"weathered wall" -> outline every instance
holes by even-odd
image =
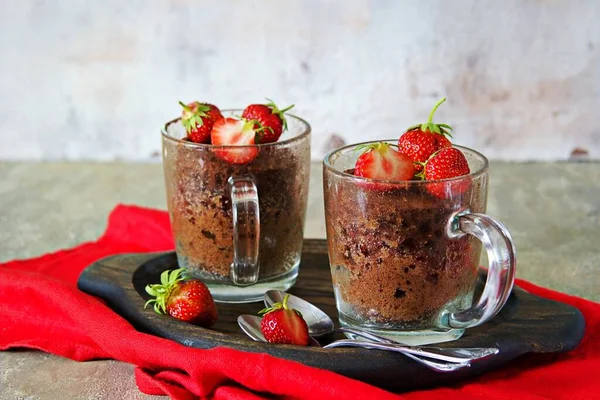
[[[356,1],[128,0],[84,1],[0,0],[0,159],[159,159],[159,125],[179,112],[176,100],[209,100],[225,107],[239,107],[267,96],[283,104],[296,103],[296,112],[309,120],[314,128],[314,158],[319,158],[330,146],[376,138],[397,137],[404,127],[425,118],[431,105],[442,95],[450,99],[439,111],[439,119],[455,125],[457,142],[479,149],[495,159],[567,159],[576,146],[588,151],[593,158],[600,158],[600,2],[596,0],[464,0]]]

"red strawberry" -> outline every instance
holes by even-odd
[[[246,107],[242,114],[242,118],[246,120],[252,120],[256,122],[254,127],[257,133],[257,143],[267,143],[276,142],[281,135],[284,129],[287,129],[287,123],[284,113],[294,107],[294,104],[284,109],[280,110],[272,100],[268,99],[269,103],[265,104],[252,104]]]
[[[451,147],[442,149],[433,154],[431,158],[425,163],[424,178],[427,180],[438,180],[451,178],[468,175],[471,172],[465,156],[458,148]],[[438,197],[442,198],[464,193],[470,186],[470,179],[463,179],[445,182],[431,183],[427,186],[429,192]]]
[[[426,123],[414,125],[408,128],[406,132],[400,137],[398,142],[399,152],[407,155],[414,161],[418,163],[424,163],[433,153],[442,148],[451,147],[451,143],[445,136],[451,137],[449,131],[453,128],[446,124],[435,124],[432,122],[436,109],[447,99],[443,98],[435,104]],[[415,167],[417,171],[422,171],[422,166],[418,164]]]
[[[214,146],[225,146],[213,150],[218,157],[232,164],[245,164],[254,160],[258,153],[258,148],[255,144],[255,139],[256,133],[253,127],[254,125],[252,121],[247,121],[230,118],[223,118],[215,122],[211,134],[211,141]],[[227,146],[233,146],[228,149]]]
[[[200,103],[196,101],[186,105],[182,102],[178,102],[183,108],[181,121],[186,130],[190,140],[197,143],[210,143],[211,131],[215,121],[222,118],[222,115],[219,109],[214,105],[206,103]]]
[[[261,322],[261,330],[266,340],[271,343],[300,345],[306,347],[309,343],[310,339],[307,325],[301,314],[297,310],[289,308],[287,304],[289,293],[284,298],[282,303],[275,303],[272,307],[261,310],[259,314],[263,315]]]
[[[216,322],[218,316],[216,306],[209,290],[203,282],[197,279],[193,279],[185,280],[181,275],[185,269],[181,268],[176,270],[166,270],[161,275],[161,283],[148,285],[145,287],[146,292],[155,298],[148,300],[145,305],[146,308],[149,304],[154,303],[154,310],[160,314],[168,314],[173,317],[183,321],[208,328]]]
[[[405,181],[411,179],[415,172],[415,167],[413,161],[407,156],[398,152],[387,143],[383,142],[379,142],[360,146],[355,150],[366,150],[358,158],[355,165],[354,175],[371,179],[382,180]],[[391,188],[393,184],[373,183],[368,187],[384,190]]]

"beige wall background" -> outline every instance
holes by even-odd
[[[344,143],[399,136],[406,126],[425,119],[432,104],[443,95],[449,100],[439,111],[437,120],[455,125],[455,142],[478,149],[496,160],[565,160],[579,147],[591,158],[600,159],[600,1],[594,0],[428,0],[380,1],[252,0],[108,0],[95,2],[80,0],[0,0],[0,160],[160,160],[159,126],[180,112],[176,101],[207,100],[225,108],[238,107],[270,97],[284,105],[296,103],[295,113],[308,119],[314,128],[313,157],[318,160],[329,149]]]

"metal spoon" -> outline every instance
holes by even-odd
[[[330,317],[320,309],[311,303],[296,296],[290,294],[288,301],[289,306],[300,311],[309,328],[309,335],[317,337],[337,332],[350,334],[362,337],[370,341],[388,345],[388,347],[378,346],[377,349],[385,349],[450,362],[468,362],[482,359],[498,353],[498,348],[445,348],[430,346],[407,346],[402,343],[361,330],[344,327],[336,328]],[[288,293],[276,290],[270,290],[265,293],[264,301],[268,308],[278,302],[282,302],[284,297]],[[361,347],[367,341],[353,341],[338,341],[324,347],[339,347],[344,346]],[[366,345],[364,347],[375,348]]]
[[[242,330],[252,339],[259,342],[267,342],[260,329],[261,318],[253,315],[242,315],[238,317],[238,323]],[[438,362],[428,359],[419,357],[409,353],[402,353],[406,356],[418,362],[435,371],[442,372],[450,372],[470,366],[470,362]],[[323,348],[329,348],[338,347],[337,342],[341,346],[359,347],[368,348],[374,348],[364,344],[372,343],[370,344],[385,347],[390,345],[368,342],[363,342],[344,339],[342,340],[333,342]],[[311,346],[322,347],[315,339],[311,337]],[[391,350],[388,348],[383,348],[377,347],[377,349],[384,350]]]

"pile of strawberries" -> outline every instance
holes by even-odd
[[[258,154],[258,148],[253,145],[276,142],[287,127],[285,112],[291,109],[293,105],[280,110],[273,101],[268,99],[268,104],[252,104],[246,107],[239,118],[224,117],[219,108],[212,104],[195,101],[189,104],[179,103],[183,108],[181,121],[187,132],[187,140],[197,143],[210,144],[217,146],[248,146],[244,147],[227,148],[223,147],[215,150],[215,154],[220,158],[233,164],[245,164],[254,160]]]
[[[433,124],[433,117],[437,109],[446,99],[444,98],[436,103],[429,115],[427,122],[409,127],[400,137],[396,149],[386,142],[381,142],[360,146],[356,149],[364,152],[357,158],[353,175],[378,180],[398,181],[417,180],[438,180],[457,177],[469,174],[470,170],[468,163],[463,153],[452,145],[449,139],[452,127],[446,124]],[[447,196],[449,191],[455,194],[464,192],[469,185],[459,182],[451,185],[439,184],[428,184],[428,190],[438,197],[443,198]],[[379,183],[374,183],[369,187],[384,190],[394,185]]]

